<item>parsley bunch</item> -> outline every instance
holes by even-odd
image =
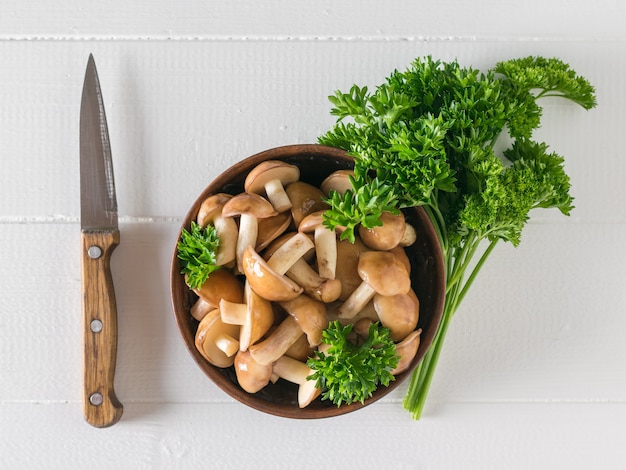
[[[388,329],[382,326],[377,322],[370,325],[367,338],[361,343],[351,341],[349,337],[354,324],[343,325],[338,321],[333,321],[323,332],[322,341],[328,348],[315,351],[315,356],[308,359],[307,364],[315,372],[306,379],[316,380],[316,386],[322,389],[322,399],[328,399],[338,406],[344,403],[363,402],[372,395],[379,383],[386,386],[395,379],[391,372],[398,364],[399,357],[396,353],[396,348]]]
[[[181,273],[185,275],[186,282],[189,287],[193,289],[201,286],[207,279],[211,273],[220,268],[216,263],[216,254],[220,241],[214,226],[208,225],[204,228],[192,220],[190,228],[190,232],[183,228],[179,242],[177,243],[178,257],[181,261]]]
[[[422,206],[433,223],[443,251],[447,274],[446,300],[441,324],[431,347],[413,375],[405,401],[405,407],[418,420],[423,408],[449,322],[487,258],[500,240],[518,246],[531,209],[554,208],[568,216],[573,207],[569,178],[563,167],[563,158],[532,138],[534,130],[540,126],[542,111],[537,101],[546,97],[562,97],[590,110],[596,105],[595,91],[592,85],[561,60],[531,57],[497,63],[493,69],[484,73],[470,67],[463,67],[457,61],[445,62],[426,57],[416,59],[405,72],[394,71],[374,92],[354,85],[347,93],[337,92],[329,98],[333,106],[331,113],[339,118],[336,125],[319,139],[319,143],[346,149],[355,159],[354,187],[341,198],[332,193],[328,199],[331,208],[325,215],[325,225],[332,229],[337,226],[354,227],[360,224],[369,227],[376,225],[380,208],[375,200],[367,199],[368,187],[376,188],[376,194],[384,194],[385,210]],[[503,144],[507,149],[497,154],[496,143]],[[353,230],[346,238],[354,239]]]

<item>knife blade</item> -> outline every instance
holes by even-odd
[[[83,409],[85,421],[98,428],[111,426],[120,420],[123,412],[123,406],[115,394],[114,384],[117,350],[117,308],[110,262],[112,253],[120,241],[112,158],[104,105],[94,58],[90,53],[85,73],[80,114],[80,169],[81,213],[83,345]]]

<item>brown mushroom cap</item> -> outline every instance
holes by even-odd
[[[320,188],[324,194],[328,196],[331,190],[335,191],[342,195],[344,194],[346,190],[353,189],[350,180],[350,176],[354,176],[354,170],[342,169],[336,171],[332,173],[326,178],[321,182]]]
[[[236,355],[234,359],[234,367],[239,385],[248,393],[256,393],[266,386],[270,381],[273,372],[272,364],[262,365],[255,361],[249,351],[240,351]]]
[[[271,243],[285,232],[291,223],[291,214],[289,211],[285,211],[278,214],[278,215],[258,220],[258,231],[255,250],[259,252],[266,248]]]
[[[407,293],[411,287],[411,281],[404,265],[397,256],[390,252],[382,251],[368,251],[361,254],[359,258],[358,269],[360,277],[378,293],[382,295],[389,296],[398,294]]]
[[[358,232],[364,244],[372,249],[382,251],[389,250],[397,246],[400,242],[405,232],[405,228],[406,224],[404,215],[402,213],[395,215],[388,212],[383,212],[380,218],[382,225],[371,228],[366,228],[360,224]]]
[[[287,186],[285,190],[292,204],[291,210],[294,226],[298,227],[303,217],[312,212],[328,209],[328,205],[323,201],[324,195],[322,191],[317,187],[303,181],[297,181]]]
[[[269,201],[258,194],[242,192],[236,195],[226,202],[222,210],[222,215],[225,217],[232,217],[244,214],[251,215],[258,219],[275,216],[279,213],[274,208]]]
[[[221,216],[223,207],[233,196],[226,193],[217,193],[206,198],[202,203],[199,209],[196,219],[197,223],[202,226],[205,226],[217,217]]]
[[[197,295],[214,308],[218,307],[220,299],[224,298],[229,301],[234,302],[241,303],[243,298],[244,287],[242,283],[231,271],[222,268],[212,272],[205,282],[199,287],[193,290]]]
[[[275,209],[279,212],[287,210],[291,207],[291,203],[287,195],[284,190],[284,187],[299,180],[300,174],[299,167],[279,160],[268,160],[259,164],[249,172],[244,183],[244,191],[252,193],[265,193]]]
[[[421,329],[412,332],[405,338],[401,342],[396,344],[396,352],[400,357],[398,365],[391,372],[394,376],[399,374],[408,369],[419,348],[421,337]]]
[[[232,262],[236,256],[236,243],[238,231],[237,224],[233,218],[223,216],[222,212],[224,205],[234,196],[224,193],[218,193],[208,197],[202,202],[197,215],[197,223],[202,227],[209,225],[214,226],[220,241],[219,245],[216,251],[216,264],[221,266]]]
[[[234,350],[232,355],[224,353],[225,348],[218,345],[220,341],[225,341],[230,343],[237,342],[236,338],[239,338],[239,326],[235,325],[230,325],[222,322],[219,309],[214,310],[205,315],[198,326],[195,337],[195,344],[197,349],[208,362],[218,367],[223,368],[230,367],[234,361]]]
[[[269,335],[261,341],[251,345],[248,349],[256,361],[261,364],[271,364],[286,353],[289,349],[304,333],[293,316],[288,315],[277,327],[273,329]]]
[[[419,317],[419,302],[416,295],[404,294],[398,294],[391,296],[384,296],[377,293],[373,299],[373,304],[382,325],[390,330],[392,339],[397,342],[403,340],[407,335],[413,331],[417,325]]]
[[[302,294],[292,300],[281,302],[280,304],[288,314],[294,317],[300,327],[306,335],[308,341],[311,346],[316,346],[321,343],[323,330],[328,326],[328,322],[326,314],[326,307],[321,301],[315,300],[305,294]]]
[[[358,273],[358,262],[361,253],[370,250],[362,242],[357,235],[353,244],[348,240],[337,240],[337,254],[336,279],[340,280],[342,288],[339,300],[346,300],[354,290],[360,285],[362,281]]]
[[[243,258],[243,271],[251,287],[257,294],[266,299],[272,301],[283,301],[292,299],[298,296],[304,289],[285,276],[277,273],[269,267],[266,261],[249,245],[244,251]]]

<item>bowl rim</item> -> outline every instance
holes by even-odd
[[[428,330],[422,331],[420,343],[427,346],[421,346],[409,369],[397,375],[388,387],[379,387],[373,395],[362,403],[343,404],[339,407],[334,405],[321,408],[304,408],[281,406],[275,402],[262,398],[257,394],[249,394],[232,382],[221,369],[210,364],[201,355],[195,347],[194,340],[189,327],[189,310],[181,307],[187,302],[182,296],[181,282],[187,290],[185,294],[188,299],[189,291],[181,274],[175,245],[170,267],[170,284],[171,302],[178,328],[188,352],[206,376],[223,391],[239,402],[259,411],[280,417],[300,419],[315,419],[333,417],[353,412],[379,400],[399,386],[413,371],[421,361],[432,343],[442,318],[445,295],[445,269],[442,251],[434,228],[423,207],[412,208],[423,230],[427,230],[426,236],[432,249],[432,260],[428,261],[434,263],[435,274],[433,281],[437,288],[432,302],[433,307]],[[232,183],[234,174],[239,177],[260,162],[269,159],[284,160],[304,155],[336,159],[343,164],[348,164],[352,159],[345,150],[318,144],[293,144],[268,149],[244,158],[223,171],[207,185],[195,200],[182,221],[175,241],[179,241],[182,232],[196,216],[202,201]]]

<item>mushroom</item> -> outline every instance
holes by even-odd
[[[315,348],[310,345],[306,336],[307,335],[301,335],[288,349],[285,353],[285,355],[298,360],[305,362],[314,352]]]
[[[240,216],[239,228],[236,245],[237,269],[242,272],[242,264],[243,252],[247,246],[255,247],[258,233],[258,219],[266,218],[274,216],[278,214],[267,200],[257,194],[243,192],[230,199],[224,206],[222,210],[222,216],[228,217]]]
[[[295,318],[297,323],[306,335],[308,341],[311,346],[318,346],[322,340],[322,332],[328,325],[328,321],[326,315],[326,307],[322,302],[314,299],[305,294],[302,294],[297,297],[288,301],[280,302],[281,307],[290,315]]]
[[[410,333],[414,330],[417,325],[419,317],[419,300],[412,289],[406,294],[398,294],[390,296],[384,296],[380,294],[376,294],[373,298],[373,305],[375,310],[382,325],[390,330],[391,336],[394,341],[401,341]]]
[[[364,244],[373,250],[383,251],[392,249],[398,245],[402,239],[406,229],[406,225],[405,218],[403,213],[395,214],[386,211],[381,214],[380,220],[383,224],[370,228],[366,228],[361,224],[357,230]]]
[[[386,296],[390,296],[402,293],[407,293],[411,287],[411,280],[402,262],[392,253],[384,251],[366,251],[359,256],[358,272],[362,282],[338,309],[339,318],[349,319],[353,317],[378,293]]]
[[[267,265],[279,274],[285,274],[294,263],[301,258],[308,252],[314,248],[314,244],[309,237],[302,233],[296,232],[292,236],[281,239],[282,243],[275,249],[267,260]]]
[[[244,183],[244,191],[259,194],[264,192],[272,205],[277,212],[282,212],[290,209],[293,205],[283,187],[289,184],[298,181],[300,176],[300,171],[298,167],[279,160],[268,160],[259,164],[249,172]]]
[[[234,359],[234,366],[235,372],[238,382],[242,389],[249,393],[256,393],[266,386],[270,381],[272,376],[273,370],[272,364],[267,364],[263,365],[254,360],[249,351],[245,351],[239,350]]]
[[[217,367],[223,368],[230,367],[234,362],[234,356],[239,348],[239,343],[237,339],[239,335],[239,326],[235,325],[230,325],[222,322],[219,309],[214,309],[203,317],[198,326],[195,337],[195,344],[197,349],[207,361]]]
[[[313,233],[314,237],[317,263],[317,269],[320,276],[327,279],[334,279],[337,261],[337,241],[335,231],[328,228],[323,224],[323,215],[325,211],[323,210],[311,213],[304,217],[298,227],[299,231],[305,233]]]
[[[399,374],[408,369],[417,353],[420,344],[421,332],[421,328],[412,332],[405,338],[401,342],[396,344],[396,352],[400,357],[398,364],[391,372],[394,376]]]
[[[205,199],[200,206],[197,218],[197,223],[203,227],[210,225],[214,226],[220,242],[216,254],[216,259],[215,264],[222,266],[231,262],[235,259],[236,253],[236,243],[238,230],[235,220],[231,217],[225,217],[222,213],[224,205],[234,196],[224,193],[217,193]]]
[[[341,294],[342,286],[340,279],[327,279],[323,278],[303,259],[299,259],[287,270],[286,275],[298,285],[302,287],[305,293],[312,298],[328,304],[338,299]]]
[[[251,287],[257,294],[266,299],[272,301],[283,301],[293,299],[303,292],[303,288],[284,275],[278,273],[269,267],[267,262],[250,246],[247,246],[243,255],[243,271]]]
[[[203,284],[193,291],[212,308],[217,308],[222,298],[233,302],[242,302],[244,290],[243,284],[230,270],[222,268],[212,272]]]
[[[289,315],[263,340],[248,347],[248,349],[254,360],[261,364],[271,364],[286,353],[286,352],[304,333],[294,317]]]
[[[346,190],[351,190],[353,189],[350,177],[354,177],[354,170],[343,169],[342,170],[338,170],[332,173],[322,181],[320,188],[325,195],[329,196],[332,189],[342,195],[344,194]]]
[[[339,298],[341,300],[346,300],[349,296],[361,283],[361,279],[358,274],[358,261],[361,253],[370,250],[363,243],[357,235],[353,244],[348,240],[337,240],[337,254],[336,279],[340,280],[342,289]]]
[[[302,219],[309,213],[327,209],[329,206],[323,201],[324,195],[322,191],[317,187],[303,181],[297,181],[287,186],[285,190],[292,204],[291,211],[294,227],[298,227]]]
[[[246,281],[245,290],[245,303],[240,303],[230,302],[224,299],[220,301],[219,307],[222,321],[225,323],[239,325],[241,326],[239,338],[239,350],[246,351],[249,346],[259,340],[268,332],[274,321],[274,313],[271,303],[254,292]]]
[[[320,395],[321,389],[317,387],[316,380],[309,380],[308,377],[314,373],[312,369],[303,362],[297,360],[286,356],[282,356],[276,360],[273,366],[273,373],[283,379],[299,385],[298,392],[298,403],[300,408],[306,407],[316,398]]]
[[[291,223],[291,214],[288,210],[271,217],[262,219],[258,219],[258,230],[255,250],[259,252],[266,248],[271,243],[285,232]]]

